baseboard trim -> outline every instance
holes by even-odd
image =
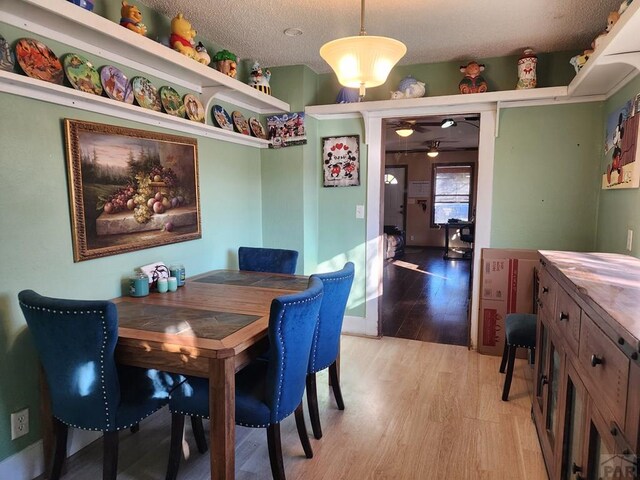
[[[377,337],[377,329],[372,327],[366,317],[345,316],[343,321],[343,325],[342,332],[348,334],[371,337]]]
[[[44,464],[42,440],[39,440],[24,449],[9,457],[0,462],[0,479],[23,480],[32,480],[44,473]],[[69,428],[68,455],[72,455],[102,436],[102,432],[90,431]]]

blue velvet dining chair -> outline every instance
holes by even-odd
[[[266,248],[248,247],[239,247],[238,251],[239,265],[239,270],[276,273],[289,274],[294,274],[297,266],[298,252],[294,250]]]
[[[258,358],[237,373],[235,379],[235,422],[239,425],[256,428],[266,428],[271,469],[274,480],[284,480],[285,476],[280,437],[280,422],[294,412],[298,431],[306,457],[311,459],[313,454],[305,426],[302,402],[308,362],[323,294],[323,284],[318,278],[311,278],[307,289],[302,292],[281,296],[274,299],[271,305],[268,332],[270,347],[266,360]],[[204,378],[189,377],[173,394],[169,406],[172,413],[171,445],[166,480],[176,479],[180,461],[185,415],[209,418],[209,391],[208,380]]]
[[[324,294],[311,352],[306,380],[307,399],[312,428],[315,439],[321,439],[322,433],[317,398],[316,373],[328,368],[330,380],[335,399],[339,409],[344,410],[344,404],[339,381],[337,359],[339,355],[341,333],[344,315],[354,276],[354,266],[353,262],[348,262],[341,270],[333,272],[313,275],[310,277],[320,279],[324,287]]]
[[[55,439],[55,451],[49,478],[55,480],[60,478],[66,455],[66,446],[69,426],[80,429],[102,431],[104,436],[103,467],[103,479],[114,480],[117,475],[118,447],[118,434],[120,430],[136,427],[140,421],[168,403],[171,389],[175,388],[184,378],[158,371],[120,365],[115,363],[114,352],[118,337],[118,316],[115,304],[108,301],[90,301],[61,299],[44,297],[31,290],[24,290],[17,296],[39,356],[50,397]]]

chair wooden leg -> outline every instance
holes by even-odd
[[[319,413],[317,397],[316,376],[314,372],[310,374],[307,374],[306,381],[306,393],[310,419],[314,436],[317,439],[322,438],[322,432]]]
[[[191,415],[191,423],[198,450],[202,454],[208,451],[208,447],[204,430],[202,418]]]
[[[134,434],[138,432],[140,430],[140,426],[139,423],[137,423],[130,428],[130,432]]]
[[[115,431],[111,432],[103,432],[103,480],[116,480],[117,474],[118,458],[119,436],[119,431]]]
[[[517,347],[513,346],[509,346],[508,351],[508,358],[507,369],[506,373],[502,398],[503,401],[508,401],[509,394],[512,378],[515,361],[515,358]]]
[[[181,449],[184,432],[184,425],[185,419],[184,415],[176,413],[172,413],[171,430],[170,450],[168,459],[168,463],[166,475],[166,480],[176,480],[182,453]]]
[[[336,402],[339,410],[344,410],[345,408],[342,396],[339,380],[336,361],[329,366],[329,375],[331,380],[331,384]]]
[[[274,480],[286,480],[283,461],[282,452],[280,432],[280,424],[278,423],[267,426],[267,434],[268,448],[272,475]]]
[[[66,459],[67,448],[68,426],[54,417],[53,421],[55,444],[55,452],[51,467],[49,478],[51,480],[58,480],[61,476],[63,466]]]
[[[306,428],[305,420],[304,418],[303,403],[301,402],[298,406],[295,411],[295,417],[296,425],[301,443],[302,443],[303,449],[307,458],[313,458],[313,453]]]
[[[500,367],[499,372],[501,373],[505,373],[505,368],[507,363],[508,351],[508,344],[506,340],[505,340]]]

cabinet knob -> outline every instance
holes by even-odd
[[[610,430],[610,432],[612,436],[617,436],[618,432],[618,430],[617,426],[613,425]]]
[[[567,320],[567,322],[569,318],[569,314],[564,312],[561,312],[559,318],[560,321]]]
[[[546,375],[542,375],[540,381],[541,386],[544,386],[548,384],[548,379]]]
[[[591,365],[592,367],[596,367],[598,365],[603,364],[604,360],[603,358],[599,357],[595,354],[594,353],[591,357]]]
[[[574,475],[575,474],[582,472],[582,467],[578,466],[575,462],[572,463],[571,471]],[[576,474],[576,479],[577,479],[581,476],[577,475]]]
[[[547,293],[549,292],[549,288],[547,287],[542,287],[542,293]]]

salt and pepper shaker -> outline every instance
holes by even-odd
[[[167,279],[168,287],[168,291],[173,292],[177,291],[178,285],[178,281],[176,277],[175,276],[171,276]]]
[[[168,279],[164,277],[162,277],[157,279],[157,291],[160,293],[166,293],[168,290]]]

